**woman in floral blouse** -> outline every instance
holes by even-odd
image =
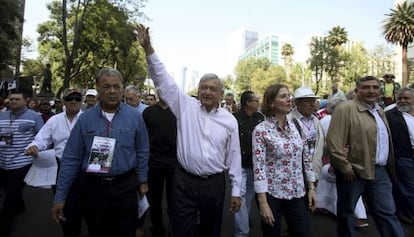
[[[262,226],[263,236],[281,236],[281,215],[283,214],[291,232],[292,236],[298,237],[311,236],[308,208],[314,210],[316,202],[315,186],[314,185],[315,178],[312,168],[312,162],[308,146],[306,140],[302,138],[299,124],[286,117],[291,109],[291,95],[286,85],[276,84],[268,87],[265,92],[262,105],[262,112],[267,118],[261,123],[257,125],[253,133],[253,158],[254,180],[255,191],[258,195],[259,209],[262,222]]]

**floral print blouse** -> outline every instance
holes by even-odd
[[[304,165],[306,182],[314,182],[315,178],[312,167],[312,158],[309,153],[309,149],[305,138],[302,138],[297,128],[291,119],[286,118],[287,122],[285,128],[281,127],[275,117],[272,116],[265,119],[264,121],[257,125],[253,133],[253,159],[254,185],[256,193],[268,193],[276,198],[288,200],[295,198],[300,198],[306,195],[305,184],[302,168]]]

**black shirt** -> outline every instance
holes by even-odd
[[[147,107],[143,112],[142,116],[143,116],[148,132],[148,135],[150,143],[150,156],[149,163],[150,165],[156,162],[177,162],[176,149],[177,151],[176,144],[177,131],[176,122],[176,118],[169,108],[164,109],[157,103],[156,105]]]
[[[252,133],[256,125],[262,122],[264,118],[263,114],[256,112],[251,115],[253,116],[248,116],[244,110],[245,109],[240,109],[239,111],[233,114],[236,118],[238,122],[239,128],[239,136],[241,149],[242,167],[245,168],[252,168]]]

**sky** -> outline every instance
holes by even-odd
[[[330,29],[336,26],[344,27],[350,40],[364,42],[367,49],[372,49],[377,45],[386,44],[382,32],[382,23],[394,5],[394,0],[258,0],[254,1],[250,0],[147,0],[146,6],[142,11],[151,19],[143,23],[149,26],[153,45],[158,55],[170,71],[177,71],[183,67],[189,67],[202,73],[213,72],[220,76],[224,76],[231,73],[231,69],[226,68],[226,57],[227,37],[233,31],[242,28],[258,32],[260,37],[270,33],[282,35],[293,45],[295,52],[294,58],[298,61],[305,61],[304,57],[308,41],[312,35],[327,35]],[[51,0],[26,0],[25,22],[23,35],[34,39],[38,37],[36,30],[38,24],[47,20],[49,15],[46,5]]]

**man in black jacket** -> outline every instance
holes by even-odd
[[[259,104],[258,96],[251,91],[246,91],[242,93],[240,101],[242,109],[233,114],[237,119],[239,127],[239,134],[241,151],[242,165],[241,199],[241,206],[239,212],[235,213],[234,228],[234,236],[249,236],[249,214],[254,195],[254,193],[252,159],[252,133],[256,125],[264,120],[264,115],[258,112]]]
[[[400,218],[408,216],[412,222],[414,215],[414,173],[412,172],[414,168],[414,89],[408,88],[403,88],[398,92],[396,101],[397,105],[396,107],[386,113],[387,119],[391,130],[394,148],[395,163],[397,179],[395,191],[395,197],[397,212]]]

